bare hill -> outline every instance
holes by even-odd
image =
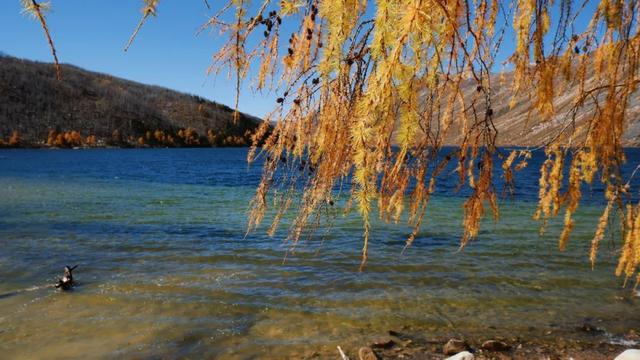
[[[497,144],[503,146],[541,146],[556,136],[567,126],[569,131],[575,127],[579,139],[583,139],[587,130],[584,124],[594,113],[594,104],[589,102],[577,112],[574,124],[570,115],[578,88],[577,84],[568,86],[558,85],[554,102],[555,115],[549,120],[545,122],[540,122],[535,111],[530,111],[533,103],[534,94],[519,94],[511,107],[513,92],[511,87],[513,73],[506,72],[499,74],[492,75],[492,107],[494,118],[494,125],[498,131]],[[622,141],[623,146],[636,147],[640,146],[640,91],[636,91],[630,98],[626,119],[625,130]],[[459,144],[462,136],[460,129],[462,125],[457,117],[453,123],[445,142],[449,144]],[[470,100],[477,87],[476,82],[468,81],[462,89],[465,98]],[[589,79],[586,86],[593,85],[593,80]],[[604,90],[599,96],[604,96]]]

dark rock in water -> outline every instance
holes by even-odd
[[[466,341],[459,339],[452,338],[444,345],[443,349],[443,353],[446,355],[454,355],[461,352],[468,350],[469,350],[469,347]]]
[[[373,350],[369,347],[361,347],[358,352],[359,360],[376,360],[380,359],[378,357]]]
[[[0,294],[0,299],[2,299],[14,296],[18,294],[20,292],[16,291],[12,291],[14,292],[3,293],[5,294]],[[0,333],[2,332],[1,330]]]
[[[371,345],[371,347],[376,348],[383,348],[387,349],[393,347],[395,344],[394,340],[390,338],[382,338],[375,340]]]
[[[596,334],[603,334],[605,331],[602,329],[589,323],[585,323],[577,329],[587,333]]]
[[[511,346],[506,343],[502,341],[496,340],[489,340],[487,341],[486,341],[481,345],[482,349],[489,351],[498,352],[502,352],[511,350]]]
[[[79,265],[77,265],[72,267],[66,266],[65,265],[64,271],[64,275],[62,279],[58,279],[58,283],[54,286],[57,288],[61,288],[63,290],[69,290],[75,285],[72,272]]]

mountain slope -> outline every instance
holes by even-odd
[[[156,139],[156,130],[162,131],[162,139],[172,137],[175,146],[243,145],[261,120],[241,113],[237,125],[233,121],[233,110],[226,106],[195,96],[176,92],[162,87],[146,85],[103,74],[88,71],[69,65],[62,65],[63,81],[56,81],[52,65],[0,55],[0,138],[7,139],[14,131],[18,131],[22,145],[43,145],[50,136],[52,128],[55,135],[75,130],[83,136],[95,135],[98,142],[118,142],[114,145],[141,144],[164,146],[173,144]],[[191,138],[187,140],[184,129],[188,129]]]
[[[571,114],[572,106],[579,89],[577,84],[562,85],[558,79],[555,90],[556,96],[553,103],[555,114],[552,118],[545,122],[538,121],[536,111],[531,111],[535,94],[519,94],[510,105],[513,95],[512,86],[513,78],[513,72],[505,72],[492,75],[493,92],[491,100],[494,117],[493,121],[498,133],[497,144],[501,146],[541,146],[548,142],[559,134],[565,128],[569,131],[575,128],[577,133],[576,140],[584,139],[587,130],[585,124],[594,114],[594,102],[587,102],[576,114],[575,123],[572,122]],[[630,97],[627,110],[625,129],[622,139],[623,146],[640,147],[640,91],[636,91]],[[456,109],[456,115],[445,140],[446,144],[459,144],[463,137],[461,130],[462,126],[459,115],[459,109]],[[462,92],[465,99],[471,99],[476,91],[476,82],[469,81],[462,86]],[[587,88],[594,86],[594,78],[589,78],[586,83]],[[479,106],[480,113],[485,112],[484,108]],[[598,98],[602,99],[604,95],[604,90]]]

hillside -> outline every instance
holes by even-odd
[[[162,87],[146,85],[103,74],[88,71],[69,65],[63,65],[63,82],[56,81],[52,65],[9,57],[0,53],[0,141],[0,145],[17,142],[19,146],[104,146],[242,146],[250,143],[250,136],[261,120],[242,113],[237,125],[233,123],[233,110],[226,106],[196,96],[176,92]],[[492,98],[495,127],[498,131],[497,144],[504,146],[540,146],[555,136],[570,122],[567,115],[577,90],[576,86],[561,89],[563,95],[557,97],[554,103],[556,116],[543,124],[535,120],[535,112],[529,112],[532,103],[525,93],[516,99],[514,107],[510,107],[512,92],[510,84],[512,73],[492,75],[494,93]],[[631,97],[623,145],[640,147],[640,91]],[[453,122],[445,140],[446,144],[455,145],[461,142],[460,117],[455,113]],[[588,105],[577,114],[575,126],[583,136],[585,119],[593,114]],[[475,82],[469,81],[461,88],[465,98],[471,98],[476,90]]]
[[[62,65],[63,81],[56,81],[52,65],[0,55],[0,139],[4,139],[5,146],[13,135],[19,146],[43,146],[49,142],[50,146],[110,145],[117,146],[240,146],[248,144],[250,135],[259,123],[260,119],[241,113],[237,125],[233,121],[233,109],[199,97],[181,93],[157,86],[150,86],[99,73],[91,72],[69,65]]]
[[[577,84],[564,85],[558,84],[555,90],[558,95],[554,100],[555,115],[549,120],[541,123],[536,119],[537,113],[531,110],[533,94],[521,94],[515,99],[514,106],[509,106],[513,96],[512,83],[513,72],[505,72],[492,75],[491,79],[493,86],[492,105],[494,117],[494,124],[498,132],[497,144],[501,146],[540,146],[552,139],[566,127],[576,128],[578,140],[584,139],[586,132],[586,120],[595,114],[593,102],[587,102],[585,106],[576,113],[575,124],[571,123],[570,111],[579,88]],[[624,134],[622,140],[623,146],[636,147],[640,146],[640,91],[636,91],[630,98],[627,114]],[[454,120],[445,142],[449,144],[459,144],[462,139],[460,117],[454,115]],[[476,83],[468,80],[462,87],[463,96],[467,99],[471,99],[476,90]],[[593,79],[587,79],[587,87],[593,86]],[[599,95],[601,99],[604,95],[604,91]],[[480,106],[480,111],[484,113],[484,108]]]

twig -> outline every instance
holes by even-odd
[[[124,52],[127,52],[132,43],[140,30],[144,24],[144,23],[149,15],[146,11],[144,15],[143,15],[134,31],[130,37],[124,49]]]
[[[349,360],[348,356],[344,353],[340,346],[337,346],[337,348],[341,357],[342,360]]]
[[[43,14],[41,10],[41,5],[34,0],[32,0],[33,7],[35,15],[40,22],[50,47],[51,52],[54,59],[55,68],[56,72],[56,78],[61,81],[62,78],[60,65],[57,56],[56,50],[51,36],[46,22]]]

